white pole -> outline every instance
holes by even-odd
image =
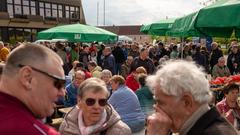
[[[99,2],[97,2],[97,27],[99,24]]]
[[[103,23],[104,29],[105,27],[105,0],[104,1],[103,0],[104,4],[103,7],[104,5],[103,10],[104,10],[103,15],[103,20],[104,18]]]

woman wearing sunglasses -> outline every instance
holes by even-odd
[[[131,135],[131,131],[129,127],[123,122],[121,121],[120,117],[116,111],[107,103],[107,99],[109,95],[109,93],[106,87],[106,84],[101,80],[97,78],[90,78],[86,80],[80,85],[80,86],[78,90],[78,103],[70,112],[65,115],[64,120],[60,127],[59,131],[60,131],[61,135]]]

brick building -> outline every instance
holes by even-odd
[[[133,39],[133,41],[140,43],[148,42],[152,42],[151,37],[151,36],[144,34],[140,32],[141,25],[136,25],[134,26],[100,26],[100,28],[102,28],[112,32],[118,35],[125,35]]]
[[[86,24],[83,10],[81,0],[0,0],[0,40],[12,43],[16,41],[35,41],[37,32],[46,29],[59,25],[75,23],[80,22],[78,23]]]

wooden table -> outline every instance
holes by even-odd
[[[62,108],[58,109],[58,111],[64,113],[65,114],[69,112],[73,107],[69,107],[65,108]]]

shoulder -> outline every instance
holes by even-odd
[[[123,122],[120,120],[113,125],[113,126],[108,129],[106,135],[131,135],[132,133],[131,134],[131,129]]]

